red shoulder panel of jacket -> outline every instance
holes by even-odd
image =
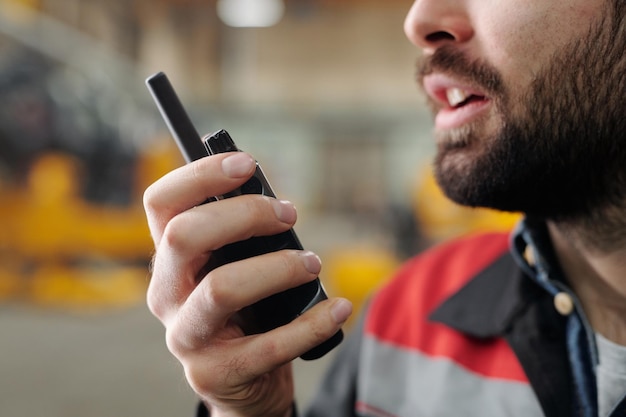
[[[471,371],[486,377],[518,381],[528,381],[514,353],[503,339],[479,339],[467,336],[442,324],[428,321],[428,316],[442,302],[458,290],[478,273],[509,249],[509,235],[501,233],[490,233],[461,238],[437,246],[410,260],[400,269],[394,278],[377,293],[369,307],[364,332],[382,342],[406,350],[415,350],[432,357],[446,358]]]

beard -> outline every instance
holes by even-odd
[[[603,19],[592,27],[584,37],[575,40],[554,54],[549,64],[539,72],[525,93],[513,98],[497,70],[483,61],[470,61],[453,47],[444,46],[418,64],[421,78],[433,71],[442,71],[473,82],[488,94],[499,120],[497,132],[488,136],[481,131],[486,121],[480,118],[460,129],[441,133],[446,139],[441,141],[435,160],[435,175],[445,195],[461,205],[487,207],[505,211],[523,212],[528,215],[558,221],[569,221],[583,218],[604,220],[604,212],[618,212],[620,231],[626,229],[626,116],[626,34],[623,1],[615,1],[607,10]]]

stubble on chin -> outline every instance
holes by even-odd
[[[499,134],[504,128],[504,119],[495,100],[490,111],[473,122],[458,128],[435,132],[435,138],[437,145],[437,150],[434,160],[434,174],[445,195],[456,203],[472,207],[485,206],[492,204],[492,197],[493,185],[502,180],[502,176],[498,174],[506,158],[502,158],[500,153],[494,158],[494,149],[503,148],[498,142],[504,139]]]
[[[476,138],[472,133],[470,126],[463,126],[463,127],[446,131],[435,131],[434,135],[436,143],[437,149],[434,161],[435,173],[439,183],[444,185],[444,188],[448,188],[447,184],[451,182],[457,182],[456,178],[462,178],[471,175],[473,162],[475,158],[474,152],[470,152],[470,148],[477,148]]]

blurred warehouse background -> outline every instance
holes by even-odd
[[[183,162],[143,83],[145,78],[158,71],[166,71],[202,134],[225,127],[243,148],[258,157],[279,196],[295,201],[299,211],[297,230],[304,245],[322,255],[327,290],[353,299],[358,307],[403,259],[445,238],[476,229],[508,229],[516,217],[457,207],[442,197],[429,172],[429,160],[433,150],[430,118],[414,80],[416,49],[403,37],[402,24],[410,0],[0,0],[0,289],[0,415],[94,416],[191,414],[194,404],[181,372],[165,350],[161,326],[147,314],[144,302],[152,245],[140,203],[144,187]],[[299,393],[304,403],[321,365],[301,364]]]

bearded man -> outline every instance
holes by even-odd
[[[513,1],[455,0],[415,0],[405,22],[405,34],[422,51],[417,75],[435,115],[434,134],[438,150],[435,160],[436,176],[443,190],[452,200],[465,205],[523,212],[525,216],[512,235],[488,234],[466,237],[442,244],[408,261],[385,287],[374,294],[361,320],[341,348],[307,417],[397,416],[626,416],[626,142],[622,100],[626,95],[626,4],[618,0]],[[334,298],[320,304],[287,325],[264,334],[246,337],[231,318],[239,309],[269,295],[315,279],[320,269],[320,260],[311,252],[282,251],[222,266],[195,280],[213,249],[248,236],[279,233],[294,225],[296,214],[291,203],[252,196],[197,207],[199,196],[218,195],[240,185],[253,174],[254,160],[243,153],[212,156],[170,173],[145,191],[145,207],[157,250],[148,300],[152,312],[164,322],[168,332],[168,347],[184,366],[189,383],[203,401],[198,415],[225,416],[296,416],[290,361],[335,334],[351,313],[350,302]],[[261,283],[250,278],[260,273],[268,278]]]

